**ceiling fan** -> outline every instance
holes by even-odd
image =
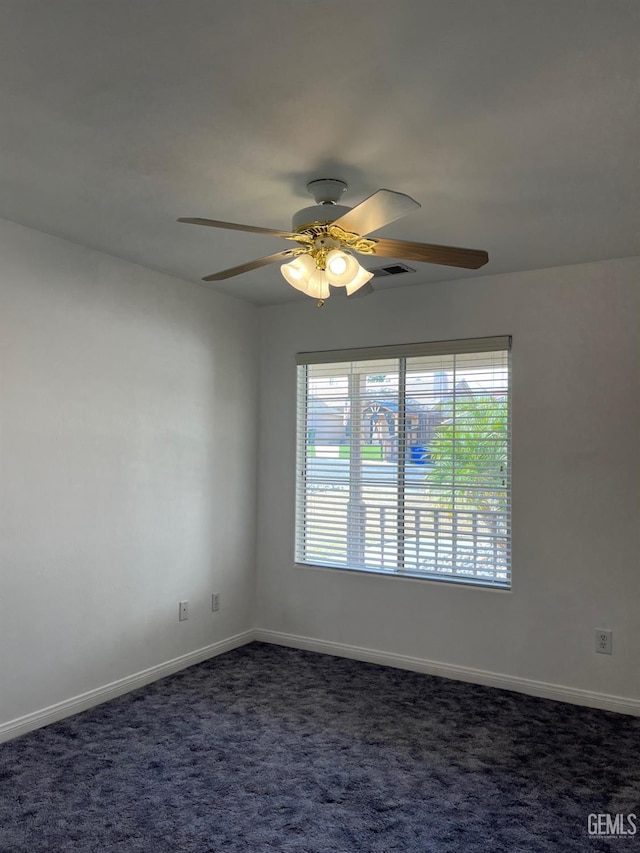
[[[317,204],[298,211],[293,218],[291,232],[201,218],[179,218],[178,222],[276,236],[294,242],[297,246],[204,277],[203,281],[220,281],[272,263],[288,261],[281,266],[282,275],[291,286],[316,299],[319,306],[330,296],[330,286],[344,287],[349,296],[366,285],[374,274],[360,266],[353,253],[472,269],[477,269],[489,262],[486,251],[382,238],[368,238],[369,234],[422,206],[406,194],[381,188],[352,209],[337,203],[347,188],[347,183],[336,179],[320,179],[309,182],[307,188]]]

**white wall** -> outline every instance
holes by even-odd
[[[0,725],[249,630],[253,624],[257,378],[256,355],[257,309],[207,290],[6,222],[0,222]],[[190,621],[178,623],[178,600],[190,600]],[[211,614],[210,593],[221,592],[222,609]]]
[[[638,603],[640,599],[640,259],[636,258],[384,291],[360,300],[332,299],[319,311],[312,301],[262,309],[257,623],[265,631],[337,643],[614,696],[640,699]],[[495,335],[513,334],[513,591],[503,592],[448,584],[294,566],[295,352]],[[594,654],[594,628],[614,630],[614,656]]]
[[[367,299],[331,300],[319,311],[310,300],[260,310],[186,283],[6,222],[0,222],[0,740],[3,725],[246,632],[256,624],[274,637],[310,638],[638,700],[640,504],[640,258],[379,292]],[[296,351],[512,333],[514,365],[514,588],[508,593],[430,582],[293,567],[295,395]],[[257,400],[256,337],[258,312],[262,323],[259,447],[258,612],[254,619]],[[593,653],[593,630],[598,627],[613,628],[615,654],[610,658]],[[177,622],[177,601],[190,599],[190,621]],[[210,614],[210,592],[222,593],[222,611]]]

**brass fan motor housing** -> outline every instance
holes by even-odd
[[[376,241],[364,238],[357,234],[345,231],[338,226],[327,223],[308,225],[298,233],[285,238],[302,244],[305,250],[314,260],[318,269],[324,270],[326,266],[326,256],[331,249],[336,248],[361,254],[374,255]]]

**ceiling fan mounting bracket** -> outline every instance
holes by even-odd
[[[336,204],[348,188],[347,182],[337,179],[324,178],[313,180],[307,184],[307,191],[311,194],[318,205]]]
[[[301,209],[294,214],[292,222],[292,231],[300,233],[309,231],[325,226],[347,214],[352,208],[337,203],[347,188],[347,184],[343,181],[336,179],[327,179],[323,178],[309,182],[307,186],[308,192],[314,197],[315,205]]]

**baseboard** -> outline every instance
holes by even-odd
[[[30,731],[68,717],[208,659],[256,640],[263,642],[364,661],[508,690],[545,698],[640,717],[640,700],[589,691],[414,657],[389,653],[378,650],[263,629],[243,632],[64,701],[0,725],[0,743],[10,740]]]
[[[369,662],[484,685],[548,699],[636,716],[640,716],[640,700],[605,694],[486,671],[403,655],[398,655],[367,648],[262,629],[254,631],[254,640]]]
[[[13,720],[0,724],[0,743],[17,737],[30,731],[68,717],[167,676],[193,665],[248,643],[255,639],[254,631],[248,630],[139,672],[75,697]]]

